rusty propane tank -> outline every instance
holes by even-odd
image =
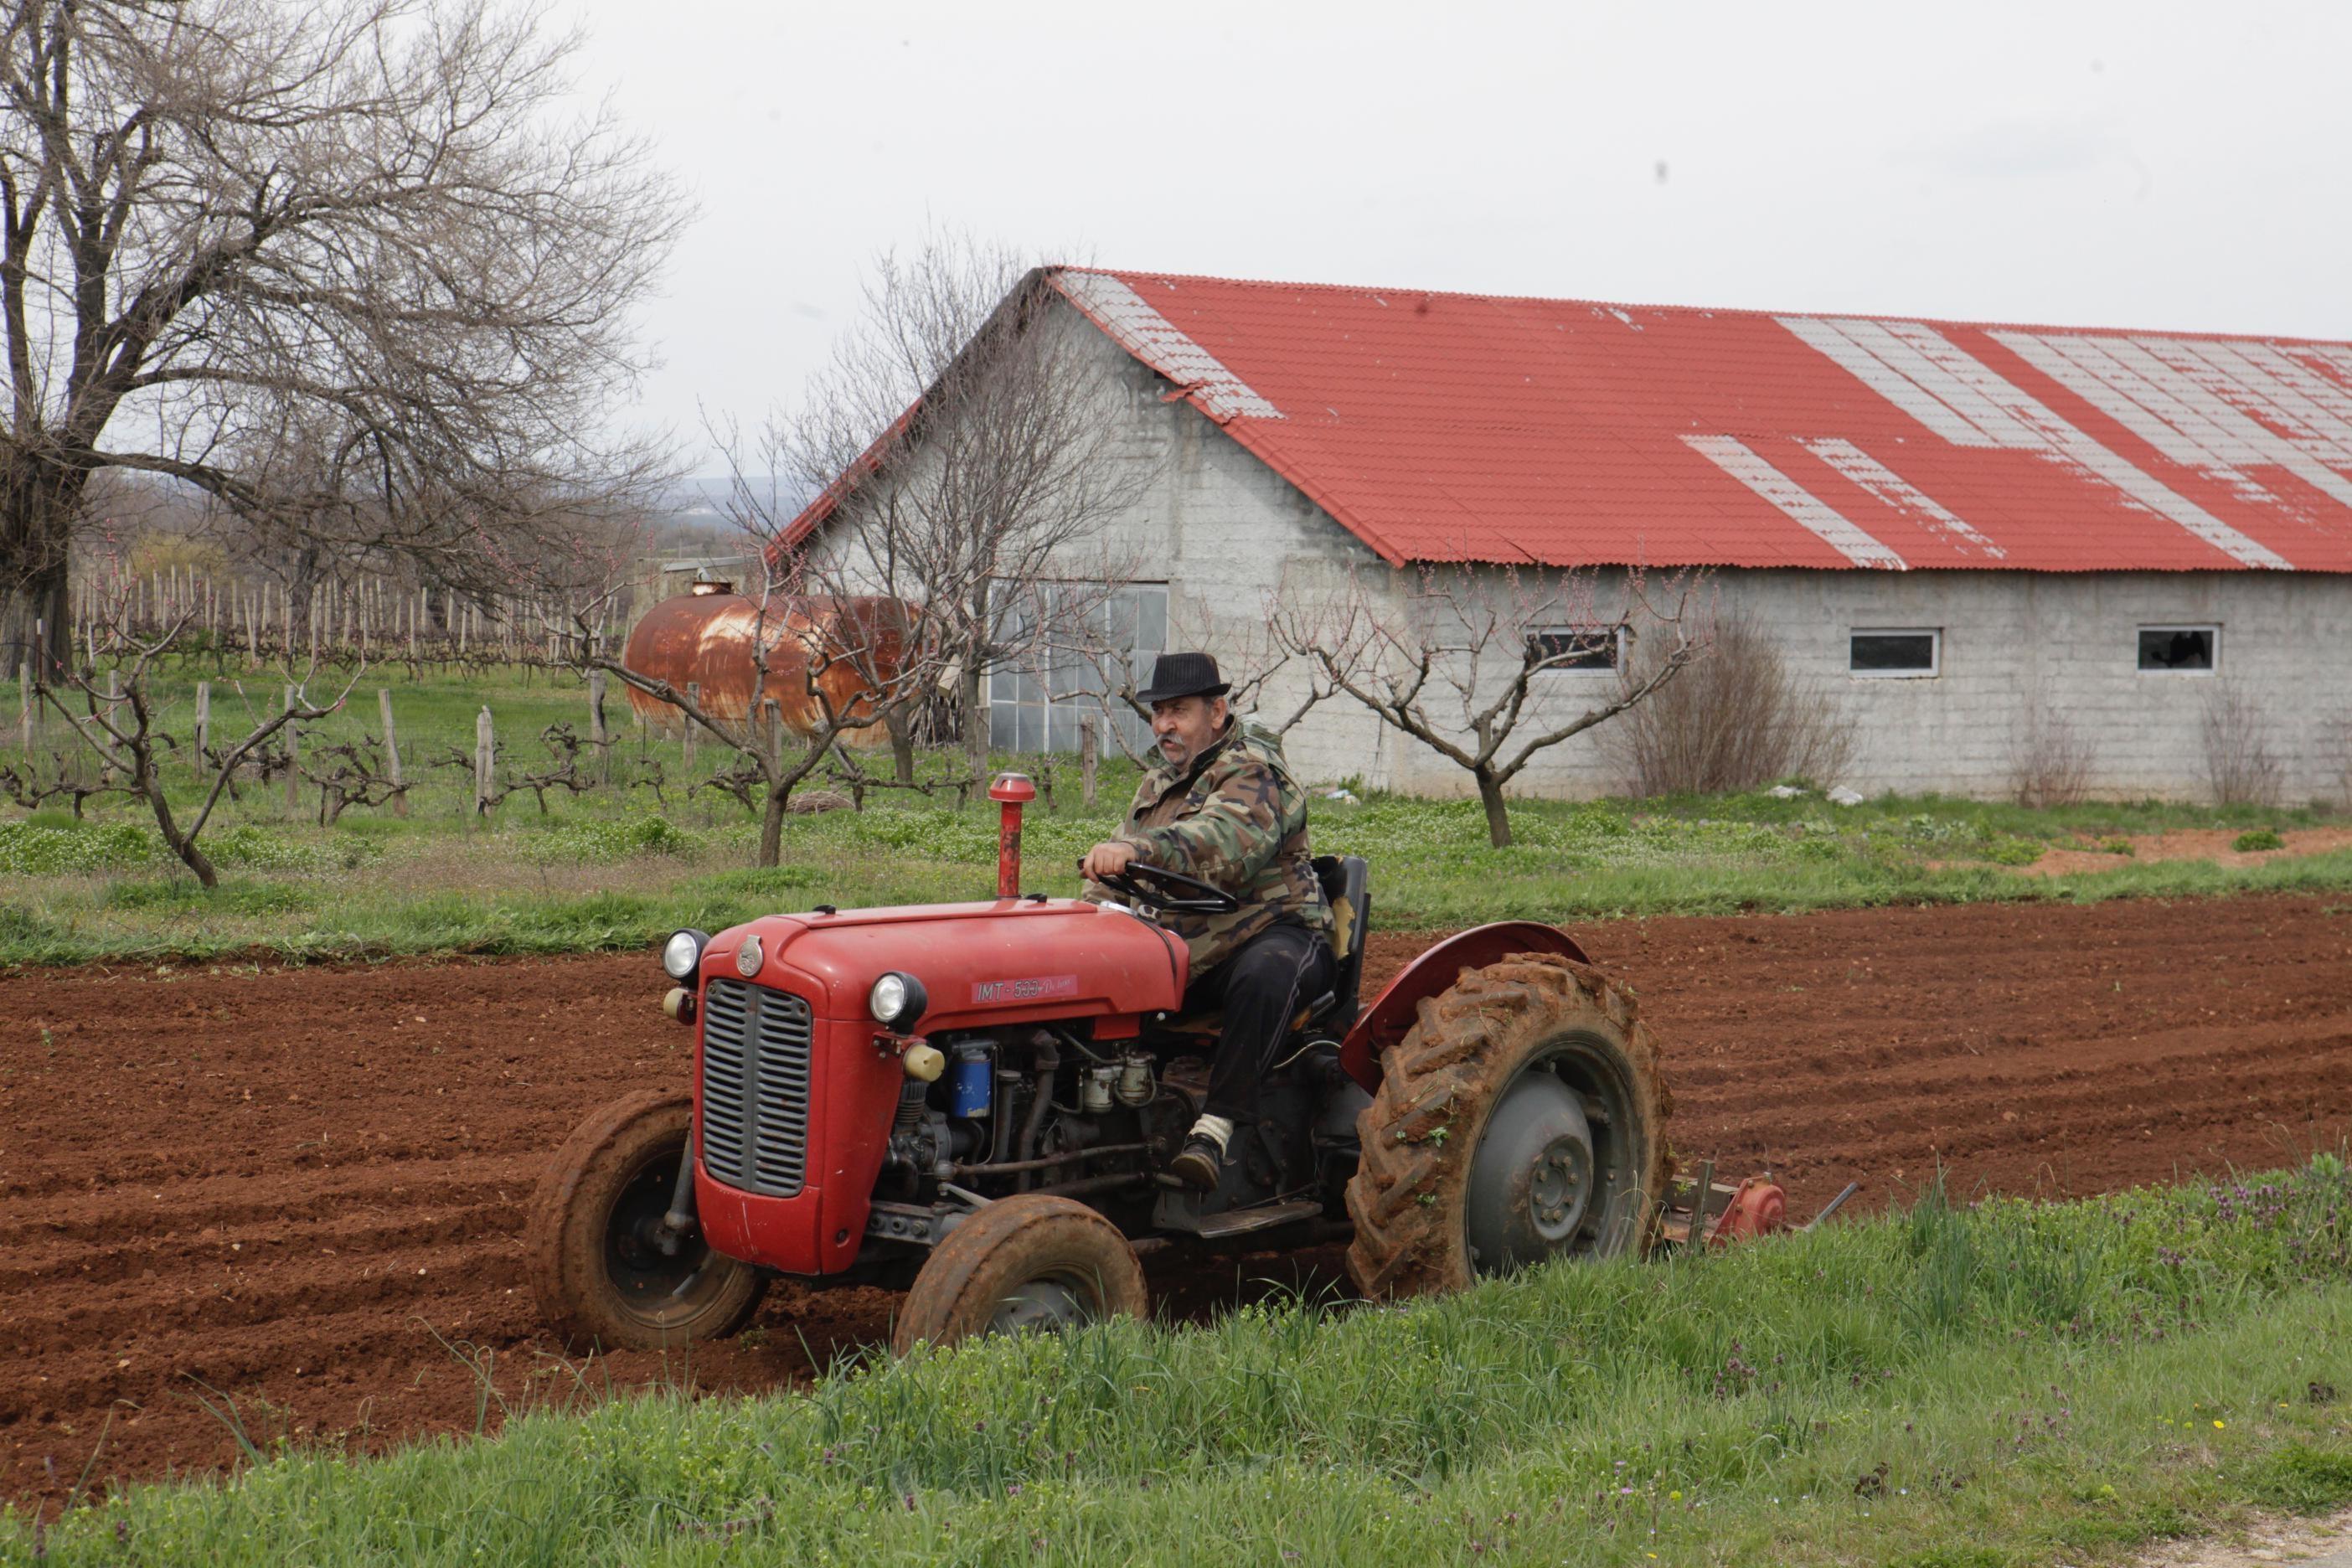
[[[724,584],[698,583],[693,590],[656,604],[630,631],[623,658],[630,669],[685,691],[690,682],[698,686],[700,707],[715,721],[740,723],[754,717],[750,710],[760,675],[757,654],[764,648],[768,673],[761,696],[791,731],[805,735],[824,727],[827,705],[838,713],[870,714],[870,685],[898,673],[902,649],[903,605],[887,597],[772,596],[763,605]],[[675,707],[630,687],[631,708],[658,733],[680,733],[682,718]],[[880,739],[878,725],[845,731],[843,738],[853,745]]]

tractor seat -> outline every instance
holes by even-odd
[[[1304,1006],[1291,1025],[1294,1032],[1316,1024],[1339,1033],[1352,1026],[1359,1011],[1359,992],[1369,916],[1368,864],[1361,857],[1319,856],[1312,863],[1333,916],[1330,941],[1336,963],[1333,987]],[[1222,1028],[1222,1008],[1211,1008],[1175,1016],[1155,1026],[1158,1031],[1185,1035],[1215,1035]]]

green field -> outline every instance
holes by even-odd
[[[77,1510],[37,1540],[22,1519],[0,1526],[0,1556],[77,1563],[1883,1563],[1944,1568],[2114,1560],[2142,1542],[2221,1525],[2252,1510],[2321,1510],[2352,1500],[2352,1176],[2326,1153],[2291,1172],[2055,1205],[2003,1200],[1958,1208],[1933,1185],[1910,1210],[1709,1256],[1643,1264],[1556,1266],[1445,1300],[1381,1310],[1296,1300],[1242,1310],[1202,1330],[1130,1324],[845,1366],[803,1392],[763,1399],[604,1398],[595,1366],[572,1367],[546,1408],[511,1412],[496,1437],[428,1443],[376,1461],[284,1447],[256,1422],[251,1471],[230,1485],[154,1485]]]
[[[640,945],[683,923],[715,929],[770,910],[985,897],[993,889],[994,808],[897,792],[873,795],[866,809],[792,816],[781,867],[753,870],[756,823],[737,800],[688,784],[711,769],[710,747],[688,771],[677,742],[647,739],[613,696],[612,782],[582,793],[514,794],[486,819],[472,810],[470,772],[431,761],[471,752],[476,713],[491,708],[511,773],[546,766],[541,731],[562,723],[588,732],[581,681],[561,672],[523,681],[415,680],[368,674],[351,707],[305,733],[305,752],[377,732],[377,688],[393,690],[410,790],[408,816],[354,806],[330,828],[318,826],[318,792],[306,786],[290,811],[281,782],[243,783],[204,837],[225,885],[208,893],[168,857],[142,809],[116,796],[93,799],[82,823],[61,805],[0,815],[0,962],[199,958],[248,951],[311,959],[415,952],[553,952]],[[1814,793],[1787,800],[1758,795],[1630,802],[1516,804],[1512,848],[1491,849],[1477,804],[1378,795],[1313,803],[1316,847],[1370,858],[1377,921],[1391,928],[1444,926],[1506,917],[1586,920],[1627,914],[1773,910],[1997,899],[2065,899],[2352,888],[2352,849],[2235,868],[2190,860],[2143,865],[2117,853],[2111,868],[2054,879],[2019,879],[2011,870],[2051,844],[2084,847],[2184,826],[2295,830],[2318,821],[2313,811],[2115,802],[2046,811],[1938,797],[1890,797],[1841,809]],[[1112,827],[1136,777],[1124,760],[1106,765],[1095,807],[1082,806],[1073,760],[1002,756],[999,764],[1053,773],[1054,805],[1033,808],[1026,845],[1029,886],[1057,893],[1076,890],[1075,859]],[[166,726],[186,726],[194,671],[158,683]],[[215,682],[215,733],[226,733],[237,700]],[[192,769],[169,773],[177,809],[195,797]]]

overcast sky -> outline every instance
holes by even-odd
[[[751,422],[793,398],[857,306],[861,274],[874,254],[946,225],[1040,255],[1140,269],[1601,300],[2352,337],[2352,4],[1987,4],[1465,5],[1161,0],[1145,5],[809,4],[804,0],[551,0],[551,20],[585,25],[583,88],[609,93],[700,203],[646,329],[665,360],[634,416],[699,440],[698,405]]]

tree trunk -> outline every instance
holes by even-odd
[[[1492,847],[1498,848],[1508,847],[1513,840],[1500,780],[1488,769],[1481,768],[1475,771],[1481,801],[1485,809]]]
[[[141,791],[150,805],[165,843],[208,889],[218,887],[217,870],[191,837],[181,834],[150,757],[142,755],[139,783]]]
[[[989,757],[988,707],[985,699],[985,673],[976,654],[967,657],[960,677],[959,698],[968,773],[972,780],[985,784]]]
[[[39,679],[53,683],[61,680],[71,661],[68,586],[67,567],[61,563],[34,574],[14,591],[0,595],[0,651],[16,663],[31,665]]]
[[[72,661],[68,573],[70,542],[90,470],[64,461],[20,456],[0,467],[0,638],[9,644],[7,658],[34,663],[42,680],[59,680]],[[37,647],[36,622],[41,623]]]
[[[294,644],[308,635],[313,624],[315,603],[320,578],[320,552],[317,545],[306,545],[296,553],[287,584],[288,628],[290,659]]]
[[[782,830],[793,785],[786,784],[771,786],[767,794],[763,814],[757,864],[761,868],[774,868],[780,865]]]
[[[908,710],[904,703],[887,710],[883,717],[893,756],[894,778],[899,785],[911,785],[915,782],[916,757]]]

